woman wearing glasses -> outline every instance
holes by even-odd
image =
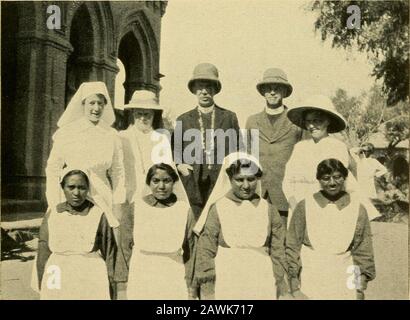
[[[320,190],[297,204],[292,216],[286,240],[286,253],[291,291],[294,297],[298,299],[313,299],[317,300],[330,299],[364,299],[364,292],[367,287],[367,283],[375,278],[375,267],[371,234],[370,224],[367,212],[364,206],[356,195],[345,191],[345,182],[349,172],[340,160],[334,159],[327,159],[319,163],[316,172],[316,177],[320,185]]]
[[[289,110],[287,116],[293,123],[308,131],[311,135],[311,139],[299,141],[295,146],[292,155],[287,164],[283,184],[283,190],[286,196],[290,206],[289,219],[297,203],[319,190],[319,185],[315,175],[317,165],[323,160],[331,158],[338,159],[346,168],[350,168],[354,167],[354,160],[350,155],[347,145],[342,141],[331,136],[330,134],[340,132],[346,128],[346,122],[342,115],[337,112],[331,100],[325,96],[318,95],[310,98],[303,106],[299,106]],[[380,215],[377,210],[372,204],[367,197],[362,193],[355,177],[350,173],[345,185],[347,189],[359,195],[368,212],[370,220]]]

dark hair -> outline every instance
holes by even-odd
[[[374,151],[374,145],[371,143],[367,142],[363,144],[362,147],[362,148],[366,147],[368,148],[370,153],[373,153]]]
[[[384,155],[381,155],[375,159],[377,160],[382,164],[384,165],[386,163],[387,157]]]
[[[306,123],[305,125],[306,120],[305,120],[307,115],[310,113],[318,113],[320,116],[329,120],[329,118],[328,113],[322,110],[318,109],[307,109],[302,112],[302,116],[301,119],[303,127],[304,128],[306,129]]]
[[[259,178],[263,175],[262,171],[257,164],[250,160],[246,159],[238,159],[229,166],[226,170],[226,172],[230,179],[236,174],[240,173],[241,169],[244,168],[251,168],[252,172],[255,172],[255,177]]]
[[[175,170],[169,165],[164,163],[160,163],[158,164],[154,164],[148,171],[146,178],[146,184],[149,185],[153,176],[155,175],[157,169],[160,169],[166,171],[171,177],[175,184],[179,179],[179,177]]]
[[[101,99],[103,99],[104,103],[104,105],[107,105],[107,101],[108,102],[105,96],[106,95],[104,95],[100,93],[95,94]],[[85,104],[85,100],[90,96],[87,97],[82,100],[82,104],[84,105]]]
[[[321,179],[324,175],[328,174],[332,174],[332,173],[337,171],[341,173],[344,178],[348,177],[348,172],[347,168],[343,165],[343,163],[336,159],[331,158],[333,159],[328,159],[321,161],[317,167],[316,178],[317,180]]]
[[[82,171],[80,170],[72,170],[65,174],[60,183],[62,189],[63,188],[64,188],[66,181],[66,179],[70,177],[71,176],[75,175],[79,175],[83,177],[86,182],[88,189],[90,184],[88,176]]]

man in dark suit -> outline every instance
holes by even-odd
[[[240,142],[239,124],[236,114],[215,104],[214,97],[221,89],[221,85],[216,67],[208,63],[202,63],[195,67],[192,79],[188,83],[189,90],[197,96],[198,104],[195,108],[181,115],[177,119],[174,135],[174,151],[175,161],[182,176],[182,181],[187,191],[190,203],[196,214],[200,214],[200,212],[205,205],[218,177],[223,158],[230,153],[238,150]]]
[[[263,111],[250,116],[247,120],[246,129],[259,129],[259,160],[263,168],[262,185],[262,196],[265,198],[277,208],[282,218],[283,224],[287,226],[288,206],[287,200],[282,189],[282,183],[285,172],[286,165],[292,153],[294,145],[302,139],[303,130],[293,124],[287,117],[287,107],[283,105],[283,99],[287,97],[292,93],[293,89],[287,79],[287,75],[281,69],[271,68],[264,71],[263,80],[257,84],[257,90],[266,99],[266,105]],[[248,142],[252,139],[248,135]]]
[[[221,84],[218,77],[218,70],[213,64],[203,63],[196,66],[191,79],[188,84],[189,91],[197,96],[198,103],[195,108],[181,115],[177,119],[173,137],[174,159],[181,174],[181,179],[187,193],[195,218],[188,227],[189,244],[190,248],[185,251],[188,256],[185,260],[190,260],[187,267],[187,273],[193,273],[194,262],[193,260],[196,238],[192,230],[211,193],[220,172],[223,158],[230,153],[237,151],[241,142],[237,114],[214,104],[214,96],[221,91]],[[199,294],[199,284],[187,283],[191,290],[191,298],[198,298]],[[188,283],[192,279],[187,275]]]

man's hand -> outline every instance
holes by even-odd
[[[288,199],[289,206],[292,211],[296,209],[295,208],[298,203],[295,197],[293,196]]]
[[[119,227],[116,227],[112,228],[114,236],[114,237],[117,247],[120,246],[120,240]]]
[[[118,221],[120,224],[124,210],[124,205],[122,204],[113,204],[112,208],[113,212],[113,214]],[[114,237],[117,245],[118,247],[120,244],[120,238],[119,231],[119,227],[114,227],[113,230]]]
[[[121,204],[113,204],[112,208],[113,212],[113,214],[118,221],[119,222],[120,222],[123,214],[123,205]]]
[[[181,164],[177,165],[177,168],[180,173],[184,176],[188,176],[190,173],[190,171],[193,171],[193,167],[191,165],[185,164]]]

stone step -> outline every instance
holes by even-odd
[[[1,227],[6,230],[32,229],[37,229],[40,227],[43,217],[45,213],[44,211],[38,211],[34,212],[14,213],[1,213]]]
[[[30,200],[8,199],[2,199],[1,204],[1,210],[2,214],[24,213],[37,212],[45,212],[47,206],[45,201],[37,200]]]
[[[1,204],[1,227],[6,230],[31,229],[38,229],[40,226],[44,215],[46,210],[46,205],[43,201],[37,200],[29,200],[7,199],[2,199]]]

